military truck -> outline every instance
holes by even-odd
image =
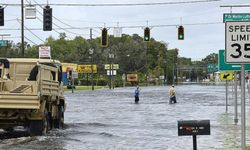
[[[29,131],[30,135],[44,135],[52,128],[62,128],[64,123],[64,112],[66,108],[65,98],[63,94],[62,71],[61,63],[59,61],[48,59],[15,58],[0,58],[0,128],[6,131],[10,131],[14,129],[18,126],[23,126]]]

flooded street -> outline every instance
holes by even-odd
[[[210,120],[211,128],[211,135],[197,136],[198,149],[203,150],[235,150],[240,148],[240,125],[234,125],[233,119],[234,111],[232,95],[229,95],[229,112],[225,114],[225,86],[182,85],[176,87],[178,104],[168,104],[168,86],[148,87],[141,87],[141,94],[139,104],[134,104],[134,96],[133,98],[134,87],[118,88],[113,90],[105,89],[90,91],[76,91],[72,94],[71,91],[64,92],[68,103],[65,115],[65,129],[61,130],[53,130],[49,132],[48,136],[26,137],[24,132],[20,131],[16,131],[17,137],[11,137],[2,132],[0,142],[0,149],[22,150],[25,149],[54,149],[77,150],[83,150],[87,149],[94,150],[192,150],[192,136],[178,136],[177,129],[177,120],[201,120],[206,119]],[[247,137],[247,145],[250,145],[250,131],[249,120],[250,119],[248,94],[246,96]]]

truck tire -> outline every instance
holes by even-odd
[[[44,116],[43,120],[34,120],[30,121],[30,125],[29,130],[31,136],[37,136],[46,135],[49,129],[49,121],[47,109],[46,108],[44,112]]]
[[[63,128],[64,126],[64,108],[61,104],[58,109],[58,118],[54,120],[54,127],[57,128]]]
[[[13,132],[14,130],[14,128],[12,127],[3,129],[5,132]]]

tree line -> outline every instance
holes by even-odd
[[[102,48],[100,45],[100,38],[98,37],[91,40],[78,36],[71,40],[66,39],[66,33],[61,33],[57,39],[51,36],[46,39],[46,42],[41,45],[46,45],[51,47],[51,57],[65,63],[90,64],[92,63],[97,65],[98,72],[95,76],[95,79],[99,79],[108,80],[104,66],[104,64],[119,64],[119,69],[115,78],[116,84],[119,86],[122,82],[122,75],[125,74],[135,73],[139,75],[139,83],[159,84],[166,83],[170,84],[174,82],[182,81],[188,79],[192,81],[199,79],[203,79],[207,77],[207,64],[212,63],[216,64],[218,59],[218,54],[212,53],[200,61],[192,61],[191,58],[179,57],[178,54],[178,49],[168,49],[168,44],[164,42],[158,41],[152,38],[149,43],[144,42],[142,37],[137,34],[130,35],[124,34],[120,37],[109,36],[109,44],[107,48]],[[39,58],[38,48],[40,45],[30,45],[28,42],[24,42],[25,50],[24,56],[22,56],[20,43],[9,42],[7,47],[0,47],[0,57],[7,57],[11,58],[16,57]],[[80,77],[85,81],[86,75],[81,75]],[[110,53],[114,55],[114,59],[109,57]],[[94,49],[93,54],[90,53],[90,49]]]

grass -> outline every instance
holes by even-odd
[[[75,86],[75,89],[73,90],[92,90],[92,86]],[[105,88],[105,86],[94,86],[95,91],[97,89]],[[67,89],[67,86],[64,86],[64,90],[66,91],[71,90],[73,89]]]

